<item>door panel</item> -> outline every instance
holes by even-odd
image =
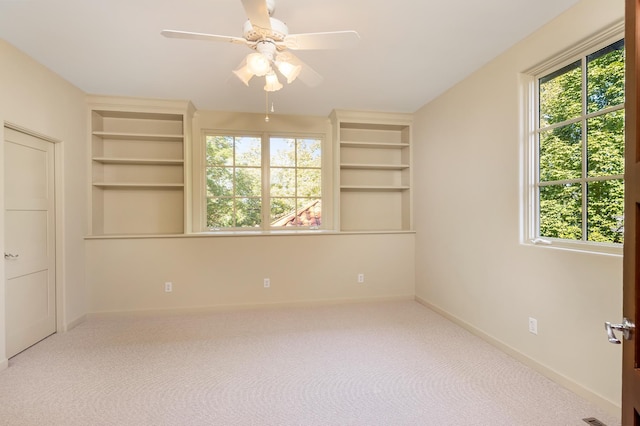
[[[5,184],[6,209],[18,206],[36,208],[46,208],[48,196],[48,179],[49,169],[47,147],[50,143],[9,129],[6,135],[7,143],[5,147],[5,154],[11,161],[5,160],[6,175],[13,179]]]
[[[4,187],[5,199],[5,249],[6,315],[7,339],[6,344],[7,356],[10,357],[48,336],[56,331],[55,280],[55,247],[54,148],[52,143],[5,127],[5,183]]]
[[[7,281],[6,298],[12,302],[7,305],[6,318],[7,328],[19,331],[12,336],[14,351],[19,351],[46,337],[55,332],[55,328],[51,328],[50,318],[55,316],[55,306],[52,302],[56,296],[51,294],[52,290],[47,282],[47,270],[18,277]]]
[[[19,255],[18,259],[5,262],[5,270],[6,278],[10,279],[36,271],[44,270],[48,269],[48,262],[47,239],[49,231],[48,226],[49,219],[48,212],[44,211],[22,210],[7,210],[5,214],[5,221],[11,224],[10,228],[6,229],[5,240],[11,242],[11,248],[7,245],[7,250]]]

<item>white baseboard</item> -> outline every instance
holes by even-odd
[[[540,363],[501,341],[486,333],[463,320],[436,306],[417,296],[414,300],[465,329],[504,352],[553,381],[578,395],[583,398],[595,404],[604,410],[617,417],[621,417],[621,408],[620,404],[611,401],[586,388],[560,373]]]
[[[69,331],[85,321],[86,321],[87,317],[87,315],[83,315],[78,318],[66,324],[64,332],[65,331]]]
[[[3,359],[5,360],[0,361],[0,371],[7,369],[9,365],[8,359]]]

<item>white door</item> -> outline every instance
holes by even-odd
[[[54,146],[51,142],[5,127],[4,161],[5,179],[4,189],[5,201],[5,229],[6,327],[6,345],[7,357],[11,357],[48,336],[56,332],[55,251]]]

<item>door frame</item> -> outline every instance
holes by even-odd
[[[64,298],[64,291],[65,283],[64,279],[63,258],[64,237],[63,194],[63,145],[62,141],[10,122],[5,121],[2,130],[2,146],[4,152],[5,134],[5,127],[45,141],[52,144],[53,148],[54,162],[54,210],[55,218],[54,233],[55,247],[54,251],[55,261],[55,292],[56,314],[56,332],[62,332],[67,331],[67,327],[65,323],[65,316],[66,308]],[[1,224],[4,230],[4,216],[3,214]],[[2,158],[3,163],[2,168],[4,175],[4,154]],[[3,290],[5,285],[3,275]],[[1,311],[4,315],[4,306]]]

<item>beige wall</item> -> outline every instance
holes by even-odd
[[[60,232],[57,236],[58,260],[59,295],[62,303],[58,305],[62,310],[59,320],[59,327],[63,328],[82,317],[87,310],[84,276],[84,247],[86,192],[86,107],[85,94],[5,42],[0,40],[0,120],[0,124],[10,123],[59,141],[56,146],[56,154],[61,161],[58,170],[61,181],[60,192],[56,194],[63,215]],[[5,349],[4,280],[0,280],[0,368],[6,364]],[[4,230],[4,197],[0,195],[0,225]],[[0,126],[0,143],[4,144],[4,127]],[[0,168],[4,169],[3,148],[0,152]],[[4,277],[4,264],[0,262],[0,276]],[[3,182],[0,191],[4,191],[4,171],[0,175]],[[0,239],[0,244],[4,245],[4,239]]]
[[[90,295],[90,312],[101,312],[197,308],[206,307],[251,306],[265,304],[294,304],[312,302],[399,298],[414,298],[414,234],[339,234],[298,236],[249,236],[231,237],[217,236],[127,239],[93,239],[87,241],[87,273]],[[165,293],[163,284],[168,281],[173,282],[173,292]],[[357,283],[357,273],[365,273],[365,283]],[[265,289],[263,285],[263,278],[270,278],[272,287]]]
[[[419,298],[493,339],[572,388],[616,410],[620,403],[621,379],[621,347],[607,343],[603,322],[621,320],[622,278],[622,260],[620,256],[597,255],[520,244],[521,148],[518,74],[622,18],[624,10],[624,0],[583,0],[558,18],[417,112],[414,129],[416,170],[415,175],[416,199],[416,293]],[[538,336],[528,333],[528,316],[538,318]]]

